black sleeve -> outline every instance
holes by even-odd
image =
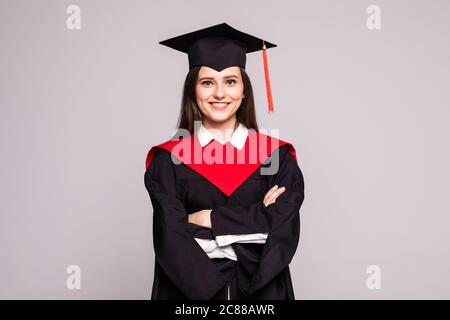
[[[262,201],[246,207],[235,206],[231,207],[223,206],[215,207],[211,213],[211,219],[214,235],[268,232],[268,237],[264,245],[239,244],[232,244],[238,258],[239,287],[245,295],[251,295],[268,283],[291,262],[297,248],[300,234],[300,216],[299,211],[304,199],[304,181],[302,173],[296,161],[289,152],[287,148],[280,148],[280,162],[278,172],[269,178],[268,190],[274,185],[285,186],[287,190],[277,198],[275,203],[265,207]]]
[[[277,198],[276,202],[271,204],[266,207],[263,202],[263,199],[248,206],[238,206],[214,205],[211,212],[211,223],[213,236],[262,233],[267,233],[277,228],[294,214],[298,214],[299,210],[304,198],[304,185],[302,173],[296,161],[290,153],[287,147],[281,147],[279,150],[279,167],[276,174],[269,176],[269,180],[267,191],[276,184],[280,187],[285,186],[286,190]]]
[[[226,280],[222,274],[201,248],[195,240],[188,226],[188,216],[183,204],[177,197],[175,178],[174,165],[171,159],[170,153],[165,150],[159,150],[144,175],[145,185],[150,197],[153,208],[153,236],[155,255],[155,263],[159,264],[170,279],[188,299],[195,299],[208,300],[226,284]]]

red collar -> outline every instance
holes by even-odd
[[[201,147],[196,135],[192,135],[188,138],[182,138],[179,140],[169,140],[151,148],[147,155],[146,162],[146,168],[147,170],[156,153],[159,149],[164,149],[168,151],[181,162],[211,182],[228,197],[252,174],[258,169],[273,152],[283,145],[287,144],[291,155],[297,160],[295,149],[292,144],[259,132],[249,129],[247,138],[244,147],[240,150],[236,148],[229,142],[223,145],[219,142],[215,140],[210,141],[206,146]],[[227,162],[227,156],[229,157],[234,154],[234,162],[233,157]]]

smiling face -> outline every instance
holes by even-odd
[[[235,66],[224,69],[219,72],[209,67],[202,66],[200,69],[196,86],[196,99],[204,120],[213,123],[223,123],[236,118],[236,113],[244,97],[244,86],[239,66]]]

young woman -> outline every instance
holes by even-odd
[[[258,132],[251,81],[245,71],[245,54],[262,49],[262,40],[234,29],[225,23],[166,40],[160,43],[188,54],[190,69],[185,81],[178,130],[185,133],[180,139],[172,139],[154,147],[149,151],[146,160],[145,185],[149,193],[153,208],[153,234],[155,254],[154,280],[151,299],[295,299],[289,266],[298,245],[300,226],[299,210],[304,199],[304,182],[292,144]],[[266,47],[276,46],[265,42]]]

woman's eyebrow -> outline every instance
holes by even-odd
[[[224,76],[224,78],[238,78],[238,76],[233,74],[229,75]],[[208,79],[209,80],[214,80],[214,78],[212,77],[203,77],[199,79],[199,81]]]

